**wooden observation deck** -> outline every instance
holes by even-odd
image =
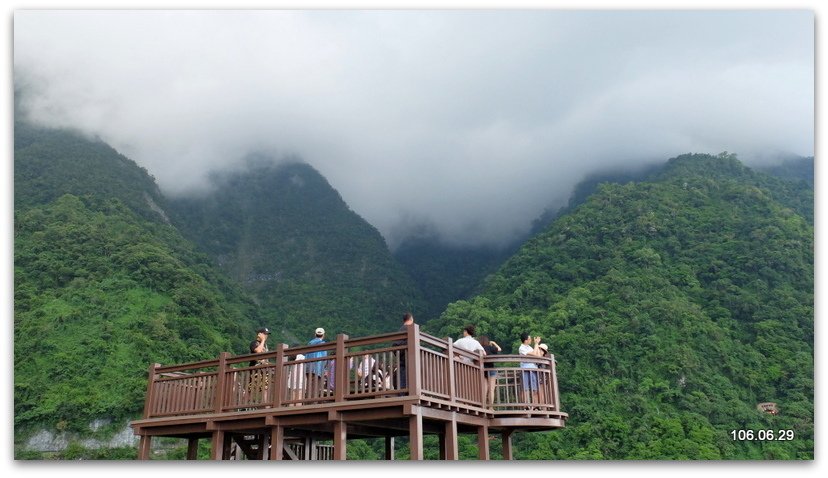
[[[339,334],[334,342],[291,348],[279,344],[275,351],[231,357],[226,351],[214,360],[171,366],[151,365],[143,418],[130,423],[139,439],[139,459],[150,459],[151,437],[175,437],[189,440],[187,459],[195,459],[199,439],[210,439],[212,459],[345,459],[347,439],[386,437],[386,459],[394,459],[394,436],[408,436],[411,459],[423,459],[423,434],[438,434],[441,459],[458,459],[458,433],[477,433],[480,459],[489,459],[489,434],[498,433],[502,435],[504,459],[512,459],[511,436],[514,431],[541,431],[563,428],[568,415],[561,411],[554,358],[509,355],[481,356],[454,347],[450,339],[440,339],[421,332],[416,324],[401,332],[354,339]],[[485,403],[488,386],[486,372],[495,372],[494,404]],[[538,368],[521,368],[527,362]],[[333,446],[318,443],[332,440]],[[307,358],[296,361],[297,353]],[[250,367],[250,361],[264,361]],[[314,356],[323,350],[327,356]]]

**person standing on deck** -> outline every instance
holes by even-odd
[[[250,394],[248,400],[265,402],[269,399],[268,391],[270,376],[270,370],[253,369],[250,374],[250,380],[247,386],[247,392]],[[270,334],[268,327],[263,327],[257,330],[257,338],[249,344],[250,353],[265,353],[269,351],[266,342]],[[268,359],[259,359],[249,361],[249,366],[264,365],[268,363]]]
[[[326,372],[326,361],[322,360],[306,363],[306,375],[307,379],[305,385],[308,394],[308,398],[316,398],[321,397],[324,385],[324,376]],[[321,327],[315,329],[315,338],[308,342],[308,345],[315,345],[324,343],[325,330]],[[314,358],[327,357],[327,350],[305,353],[305,358],[309,360]]]
[[[525,403],[539,404],[539,388],[537,367],[537,363],[527,362],[521,362],[519,366],[523,369],[529,369],[522,372],[522,378]],[[534,346],[530,345],[532,339],[529,333],[524,332],[521,336],[521,340],[522,344],[519,348],[519,355],[536,356],[542,356],[542,351],[539,347],[541,342],[541,337],[534,337]]]
[[[263,327],[257,330],[257,336],[255,340],[251,342],[250,347],[250,353],[263,353],[268,352],[268,348],[266,342],[270,334],[271,333],[267,327]],[[249,362],[249,366],[254,366],[260,363],[266,363],[266,360],[252,360]]]
[[[454,346],[475,354],[482,352],[485,356],[485,350],[478,340],[474,338],[475,329],[474,325],[469,324],[465,326],[462,333],[462,337],[454,342]]]
[[[493,408],[495,393],[497,371],[494,370],[494,364],[490,363],[485,363],[484,366],[487,385],[486,390],[486,395],[484,404],[489,408]],[[479,341],[485,351],[487,356],[498,354],[502,349],[495,341],[491,340],[486,336],[480,336]]]

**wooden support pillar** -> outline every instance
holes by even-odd
[[[333,460],[346,460],[347,426],[345,422],[340,420],[338,420],[333,423],[334,453]]]
[[[309,461],[314,459],[314,455],[313,453],[315,445],[313,438],[306,437],[304,441],[304,455],[303,460]]]
[[[385,437],[385,459],[393,461],[394,459],[394,436]]]
[[[454,413],[452,413],[452,419],[444,423],[444,460],[459,460],[457,425],[456,419]]]
[[[257,459],[265,461],[269,460],[269,454],[268,450],[270,447],[270,434],[266,433],[262,433],[258,441],[259,443],[259,448],[257,452]]]
[[[446,435],[445,431],[438,432],[438,449],[439,455],[438,453],[439,460],[446,460]]]
[[[512,430],[507,430],[502,433],[502,442],[503,456],[504,460],[511,460],[513,459],[511,439],[511,436],[513,432]]]
[[[188,441],[187,460],[197,460],[198,450],[198,443],[199,439],[197,438],[189,438]]]
[[[417,412],[409,417],[409,435],[410,457],[411,460],[423,460],[423,423],[421,414],[418,409]]]
[[[148,435],[140,435],[138,459],[143,460],[150,460],[151,440],[152,436]]]
[[[488,426],[483,425],[477,427],[478,441],[478,446],[479,452],[478,456],[479,460],[490,460],[489,449],[489,441]]]
[[[213,432],[212,443],[210,443],[210,459],[215,460],[223,460],[227,458],[224,452],[225,446],[225,442],[228,437],[225,435],[224,430],[214,430]]]
[[[271,427],[270,440],[270,460],[283,460],[284,436],[284,427],[278,424]]]

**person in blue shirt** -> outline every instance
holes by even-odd
[[[321,397],[324,389],[324,382],[327,366],[327,360],[319,360],[311,362],[305,364],[306,378],[305,387],[309,398]],[[315,338],[308,342],[308,345],[315,345],[327,342],[324,339],[325,331],[321,326],[315,330]],[[305,355],[306,360],[323,357],[327,357],[327,351],[323,350],[322,351],[310,352]]]

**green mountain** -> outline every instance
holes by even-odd
[[[809,157],[793,157],[787,158],[777,164],[766,166],[757,169],[768,174],[793,181],[806,181],[813,189],[814,183],[814,156]]]
[[[87,138],[74,131],[40,128],[22,121],[15,121],[14,136],[14,156],[15,210],[47,204],[66,194],[117,199],[141,218],[154,222],[162,222],[166,219],[163,210],[165,202],[152,176],[143,168],[119,153],[102,141]]]
[[[14,293],[14,417],[16,440],[38,427],[50,427],[59,430],[84,430],[92,420],[103,418],[120,421],[142,412],[147,370],[150,363],[180,363],[214,357],[222,350],[244,350],[257,324],[255,303],[211,265],[210,260],[167,223],[160,205],[164,203],[152,178],[145,171],[103,143],[70,132],[36,128],[19,122],[15,123]]]
[[[212,191],[203,197],[171,199],[171,214],[183,232],[209,254],[222,269],[254,296],[264,312],[264,323],[292,343],[305,342],[312,339],[315,327],[325,327],[329,339],[339,333],[358,336],[396,330],[401,316],[408,310],[420,310],[421,300],[417,288],[389,252],[384,240],[376,229],[351,210],[329,183],[311,166],[298,162],[278,164],[263,156],[250,157],[247,170],[214,174],[211,179]]]
[[[470,247],[447,245],[434,236],[416,236],[404,240],[394,252],[394,257],[405,269],[423,295],[424,304],[418,316],[418,322],[425,322],[438,318],[450,302],[470,298],[481,291],[480,286],[488,275],[495,272],[518,248],[518,243],[499,248],[480,246]]]
[[[566,429],[548,434],[527,434],[516,439],[517,457],[536,459],[813,459],[814,420],[813,191],[805,182],[788,182],[749,170],[730,154],[716,156],[686,155],[675,158],[646,182],[602,185],[585,202],[530,240],[487,281],[482,295],[450,305],[440,319],[425,326],[434,334],[455,336],[465,323],[476,323],[479,331],[516,350],[521,331],[542,336],[557,357],[562,403],[570,416]],[[780,412],[775,416],[756,409],[762,402],[775,402]],[[753,430],[754,441],[739,440],[738,430]],[[757,431],[772,430],[775,440],[759,440]]]
[[[557,357],[562,402],[570,416],[566,430],[515,437],[517,458],[558,459],[813,459],[813,182],[808,182],[808,163],[789,164],[765,174],[745,167],[731,155],[687,155],[675,158],[646,178],[622,178],[627,184],[608,184],[599,175],[584,183],[566,209],[558,212],[504,264],[505,253],[445,247],[429,240],[409,241],[392,257],[379,233],[351,210],[318,172],[303,163],[276,164],[266,157],[252,158],[246,171],[212,175],[211,192],[196,198],[165,199],[148,173],[104,143],[69,131],[43,129],[15,122],[14,325],[15,445],[40,428],[87,431],[90,422],[103,417],[118,422],[141,412],[149,363],[177,363],[213,357],[220,351],[244,352],[256,326],[271,326],[281,341],[305,342],[317,326],[355,336],[397,329],[403,311],[435,317],[446,301],[481,294],[449,305],[440,317],[424,326],[432,334],[456,336],[466,322],[516,351],[518,335],[525,330],[544,337]],[[775,438],[793,433],[793,440],[734,440],[732,430],[773,430]],[[756,410],[760,402],[776,402],[778,416]]]

